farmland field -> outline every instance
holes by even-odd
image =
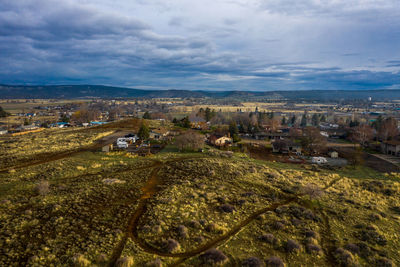
[[[250,159],[244,154],[210,150],[204,153],[179,153],[163,152],[150,157],[138,157],[122,152],[109,152],[83,151],[63,158],[19,168],[13,168],[13,164],[41,153],[47,145],[56,152],[62,149],[49,144],[63,135],[82,139],[82,136],[93,136],[80,142],[64,143],[69,147],[84,147],[100,136],[109,134],[108,130],[62,132],[58,129],[51,132],[34,134],[28,150],[14,148],[15,144],[8,144],[7,152],[2,151],[2,163],[6,162],[8,169],[0,174],[0,266],[19,265],[47,266],[52,265],[103,266],[133,262],[135,266],[159,266],[180,265],[184,266],[211,265],[232,266],[258,260],[281,261],[288,266],[310,265],[329,266],[339,263],[345,266],[361,265],[389,266],[400,262],[399,244],[400,214],[400,179],[397,175],[379,173],[363,168],[335,172],[306,166],[270,162]],[[6,161],[12,154],[16,161]]]

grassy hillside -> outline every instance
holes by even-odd
[[[0,174],[0,266],[20,265],[47,266],[51,265],[102,266],[116,265],[123,266],[196,266],[200,265],[245,266],[277,266],[281,263],[287,266],[394,266],[400,263],[400,178],[395,174],[381,174],[369,169],[361,168],[332,171],[307,166],[293,165],[249,159],[246,155],[214,151],[203,153],[178,153],[166,152],[144,158],[118,152],[108,153],[84,151],[63,158],[19,168],[9,167]],[[41,153],[41,147],[44,143],[42,133],[36,133],[31,153]],[[23,158],[28,151],[23,147],[12,152],[16,158]]]

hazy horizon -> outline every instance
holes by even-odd
[[[257,0],[215,1],[125,1],[73,1],[30,0],[18,1],[0,0],[0,62],[0,83],[17,85],[62,85],[75,84],[116,86],[140,89],[158,89],[232,91],[331,90],[400,89],[400,7],[395,0],[365,0],[345,1],[341,0],[261,1]]]

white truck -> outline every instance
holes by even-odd
[[[326,158],[324,157],[312,157],[312,163],[317,164],[324,164],[328,162]]]
[[[122,148],[124,149],[128,148],[128,143],[126,139],[127,138],[118,138],[117,141],[117,146],[118,148]]]

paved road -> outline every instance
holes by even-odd
[[[393,156],[384,154],[374,154],[372,155],[381,159],[396,165],[399,165],[400,163],[400,157]]]

